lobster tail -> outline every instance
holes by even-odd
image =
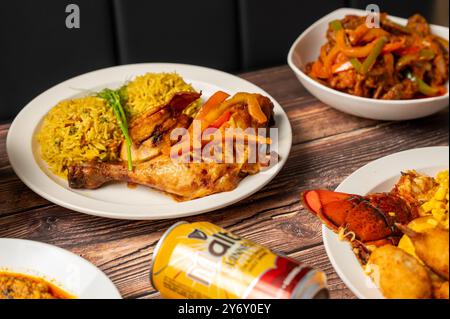
[[[414,211],[410,207],[407,202],[398,196],[390,194],[381,193],[364,196],[335,192],[327,190],[312,190],[302,193],[301,197],[304,207],[319,218],[326,226],[336,232],[343,229],[348,233],[353,233],[355,238],[363,243],[370,244],[384,243],[397,239],[401,234],[395,225],[395,223],[405,224],[415,217]]]
[[[352,199],[358,199],[360,196],[324,190],[310,190],[302,193],[301,197],[304,207],[319,218],[326,226],[335,231],[337,231],[340,226],[344,224],[349,211],[354,208],[354,203]]]

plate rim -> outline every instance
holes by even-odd
[[[8,131],[6,142],[6,148],[10,164],[14,171],[24,184],[40,196],[58,205],[78,212],[100,217],[128,220],[154,220],[171,219],[196,215],[217,210],[234,204],[252,195],[260,190],[276,177],[286,162],[292,148],[292,129],[289,118],[281,105],[272,96],[259,86],[235,75],[211,68],[194,65],[175,63],[160,63],[140,63],[115,66],[92,71],[73,77],[53,86],[35,97],[20,111],[13,121]],[[240,81],[242,86],[252,87],[256,91],[269,97],[273,102],[278,114],[283,118],[282,122],[286,133],[284,144],[285,148],[283,155],[276,165],[267,172],[269,176],[256,186],[250,187],[244,192],[239,192],[239,186],[231,192],[236,191],[231,200],[222,199],[222,203],[216,203],[212,200],[204,209],[197,209],[193,203],[189,209],[180,212],[175,207],[172,213],[162,212],[162,205],[159,205],[159,211],[155,213],[155,206],[133,206],[138,212],[146,209],[152,213],[120,213],[118,208],[126,206],[120,204],[107,202],[97,199],[88,198],[60,186],[44,173],[33,157],[29,162],[40,170],[42,178],[50,180],[41,182],[51,186],[48,182],[54,183],[53,189],[42,189],[40,185],[36,185],[36,176],[30,178],[26,173],[22,173],[18,163],[19,159],[13,150],[13,139],[17,140],[21,132],[17,132],[19,126],[36,106],[39,100],[61,89],[67,88],[70,83],[88,77],[100,77],[109,72],[116,72],[131,73],[135,76],[146,70],[150,72],[153,68],[164,68],[166,72],[175,71],[179,73],[190,72],[201,72],[204,76],[208,75],[221,77],[224,82],[228,80]],[[43,116],[31,116],[33,130],[38,126]],[[25,136],[22,140],[26,143],[20,148],[32,148]],[[45,115],[54,105],[50,105],[45,108]],[[107,82],[101,79],[97,84],[101,86]],[[68,203],[64,196],[64,194],[72,199]],[[213,86],[217,86],[217,82],[207,83]],[[82,203],[88,201],[93,207]],[[25,150],[27,156],[31,150]],[[31,143],[35,135],[31,135]],[[60,101],[66,97],[59,97]]]
[[[340,265],[334,257],[335,255],[330,245],[330,241],[338,241],[337,235],[322,224],[321,230],[323,242],[327,256],[335,271],[347,287],[360,299],[369,299],[372,297],[368,297],[361,291],[353,285],[353,281],[347,275],[344,270],[345,267]],[[356,170],[348,176],[336,187],[335,191],[343,191],[342,188],[351,180],[366,170],[387,160],[395,159],[396,157],[411,153],[424,152],[429,151],[444,152],[447,156],[447,165],[448,163],[449,146],[433,146],[431,147],[423,147],[410,149],[390,154],[374,160],[364,165]],[[364,271],[356,258],[352,261],[352,263],[356,261],[362,272]],[[381,295],[381,291],[377,288],[381,298],[385,298]],[[349,244],[347,249],[351,250],[351,246]],[[367,278],[369,278],[366,274]]]
[[[4,238],[0,238],[0,243],[5,242],[6,244],[10,243],[14,244],[31,246],[40,247],[41,249],[52,250],[63,256],[77,261],[77,262],[86,266],[93,270],[104,282],[109,284],[111,289],[110,296],[104,297],[99,296],[96,298],[102,299],[106,298],[111,299],[122,299],[121,293],[113,282],[102,270],[92,263],[84,258],[68,250],[55,245],[39,241],[32,240],[19,238],[13,238],[8,237]],[[45,280],[55,280],[58,286],[60,281],[49,274],[41,274],[46,276]],[[15,270],[12,268],[6,268],[7,273],[10,269],[13,274]],[[77,299],[83,299],[83,297],[75,295],[74,297]],[[17,273],[22,274],[18,269]],[[59,287],[64,290],[66,287]]]

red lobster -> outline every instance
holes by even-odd
[[[311,190],[304,192],[301,196],[304,207],[319,218],[328,227],[337,233],[342,232],[348,237],[348,234],[352,234],[352,245],[358,247],[372,245],[379,246],[390,243],[396,245],[403,234],[395,225],[396,223],[405,224],[418,216],[417,208],[404,199],[393,192],[389,193],[379,193],[362,196],[337,192],[326,190]]]

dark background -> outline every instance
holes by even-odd
[[[406,17],[418,12],[424,15],[430,22],[448,26],[448,0],[386,0],[382,1],[344,0],[312,0],[308,1],[290,0],[133,0],[15,0],[0,2],[0,122],[11,120],[29,100],[38,94],[61,81],[89,71],[115,65],[142,62],[176,62],[202,65],[236,73],[261,68],[285,64],[288,49],[301,32],[319,18],[340,7],[352,7],[363,8],[370,3],[377,3],[382,10],[394,15]],[[67,29],[65,25],[66,14],[65,9],[70,2],[80,6],[81,29]]]

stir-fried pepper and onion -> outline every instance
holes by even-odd
[[[380,20],[381,24],[380,28],[369,28],[366,23],[366,17],[350,15],[341,20],[331,21],[327,34],[327,43],[322,46],[318,60],[308,64],[306,70],[309,76],[322,83],[334,89],[358,96],[379,99],[393,100],[418,98],[442,95],[446,93],[445,85],[448,80],[448,70],[449,56],[448,41],[432,34],[428,23],[421,15],[415,15],[410,18],[406,26],[399,25],[388,19],[387,14],[381,14]]]

